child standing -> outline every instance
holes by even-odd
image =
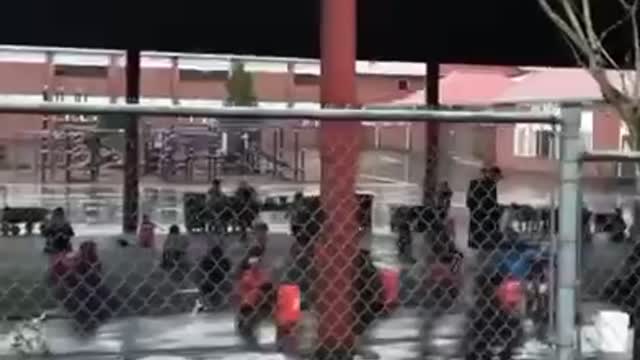
[[[172,225],[169,230],[169,233],[164,244],[162,256],[162,268],[169,272],[175,280],[182,281],[189,272],[189,268],[190,266],[187,254],[189,246],[189,242],[188,238],[180,233],[180,228],[176,225]]]
[[[273,285],[269,274],[266,270],[263,261],[264,249],[258,246],[254,246],[249,251],[247,255],[241,262],[236,274],[236,295],[237,301],[236,328],[239,335],[246,345],[252,348],[259,348],[259,339],[257,331],[261,322],[270,316],[275,301],[274,296]]]

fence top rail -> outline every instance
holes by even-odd
[[[114,114],[142,116],[191,117],[257,119],[296,119],[349,121],[351,120],[388,122],[392,120],[410,122],[433,121],[453,123],[479,122],[488,123],[543,123],[554,124],[561,123],[560,119],[554,115],[542,113],[506,111],[473,111],[439,110],[337,108],[311,109],[275,109],[252,107],[223,107],[201,106],[125,104],[113,104],[53,103],[49,102],[27,103],[0,101],[0,113],[23,114],[44,114],[106,115]]]
[[[580,160],[584,162],[601,162],[610,161],[629,162],[640,161],[640,151],[629,151],[607,150],[598,150],[594,151],[584,151],[580,157]]]
[[[580,160],[584,162],[605,162],[609,161],[626,162],[640,162],[640,151],[614,151],[616,150],[609,151],[605,150],[603,151],[590,151],[582,153]]]

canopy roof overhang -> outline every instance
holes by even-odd
[[[174,51],[224,53],[312,58],[319,57],[320,0],[295,0],[257,1],[253,0],[160,2],[111,0],[97,3],[77,0],[57,1],[22,0],[2,8],[7,13],[0,24],[0,43],[4,44]],[[360,0],[358,6],[358,59],[509,65],[574,66],[575,60],[562,37],[541,11],[536,0],[507,0],[473,1],[465,0],[423,1]],[[598,0],[593,12],[605,23],[615,22],[620,15],[615,2]],[[615,57],[622,59],[630,41],[612,35],[622,41],[609,44]]]

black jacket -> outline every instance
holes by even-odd
[[[501,212],[497,197],[497,183],[489,179],[475,179],[470,182],[466,200],[466,204],[469,211],[470,220],[469,227],[469,244],[471,248],[493,249],[500,240],[500,234],[499,227]]]
[[[231,286],[231,277],[232,265],[230,260],[226,257],[225,257],[222,249],[217,247],[212,249],[209,253],[200,260],[196,274],[196,282],[200,290],[205,296],[209,296],[215,293],[222,294],[228,293]]]
[[[64,251],[72,251],[71,240],[75,235],[74,231],[71,225],[67,221],[62,223],[52,223],[47,225],[43,230],[43,235],[46,239],[53,253]]]
[[[356,335],[362,334],[377,318],[381,316],[384,310],[384,288],[380,274],[373,261],[370,251],[362,249],[354,260],[356,275],[354,282],[354,293],[355,297],[353,309],[355,318],[354,331]]]

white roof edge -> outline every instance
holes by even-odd
[[[0,51],[30,52],[57,52],[62,53],[75,54],[82,55],[80,54],[97,55],[123,55],[126,53],[120,50],[100,49],[71,48],[59,47],[31,46],[15,45],[0,45]]]
[[[497,106],[505,106],[531,104],[555,103],[562,104],[572,104],[581,103],[585,104],[590,103],[596,103],[604,101],[601,97],[587,97],[575,98],[569,97],[547,98],[535,98],[521,97],[519,98],[511,98],[513,99],[506,98],[502,99],[498,98],[491,100],[492,105]]]
[[[247,55],[187,53],[150,51],[142,51],[141,56],[149,58],[178,58],[188,60],[192,59],[218,61],[224,62],[239,61],[244,61],[258,63],[286,64],[291,63],[295,65],[305,65],[319,68],[320,63],[319,59],[306,58],[261,56]],[[426,73],[426,66],[422,63],[416,63],[392,61],[380,61],[358,60],[356,65],[357,73],[367,75],[410,76],[424,76]],[[109,56],[113,55],[118,56],[124,56],[126,52],[122,50],[102,49],[90,49],[55,47],[23,46],[16,45],[0,45],[0,51],[11,52],[47,52],[81,56],[86,55],[92,56],[101,55]]]

